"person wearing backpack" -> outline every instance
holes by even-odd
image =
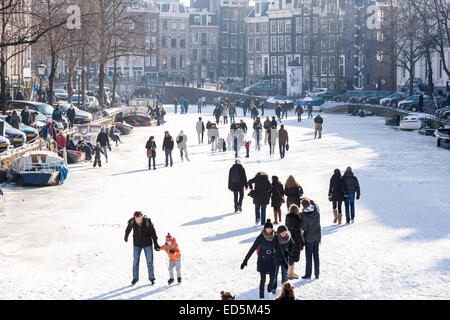
[[[242,212],[242,206],[244,195],[244,186],[247,191],[248,186],[246,174],[245,170],[240,161],[241,160],[236,160],[234,165],[230,169],[229,174],[228,185],[228,189],[234,193],[234,208],[235,212]]]
[[[160,247],[157,242],[157,235],[153,224],[150,219],[140,211],[136,211],[133,218],[129,219],[125,233],[124,241],[128,243],[128,237],[132,229],[133,231],[133,243],[134,249],[133,258],[134,256],[133,265],[133,279],[131,285],[135,285],[139,280],[139,266],[141,251],[144,250],[146,259],[149,279],[152,285],[155,285],[155,280],[153,262],[153,253],[152,244],[154,247],[155,251],[159,251]]]

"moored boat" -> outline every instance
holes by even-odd
[[[14,160],[10,169],[13,179],[22,184],[27,185],[39,186],[58,185],[63,183],[67,177],[68,170],[64,164],[64,159],[60,157],[55,153],[47,151],[31,151]]]
[[[423,121],[416,116],[405,116],[400,122],[400,129],[403,130],[418,130],[422,128],[423,126]]]

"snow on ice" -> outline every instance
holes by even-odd
[[[254,207],[250,198],[245,196],[242,214],[233,213],[233,194],[227,190],[228,171],[234,160],[233,152],[211,152],[209,145],[198,146],[195,125],[199,115],[193,112],[187,115],[173,115],[167,105],[166,125],[162,127],[139,128],[109,155],[109,164],[95,170],[90,163],[71,165],[68,179],[63,186],[44,188],[25,188],[8,185],[2,187],[5,193],[6,205],[0,219],[0,299],[219,299],[221,290],[231,291],[239,299],[258,299],[259,276],[256,270],[256,254],[250,259],[247,268],[240,270],[239,266],[261,228],[254,225]],[[449,150],[437,148],[435,139],[385,126],[383,118],[324,114],[324,139],[314,140],[313,121],[304,119],[299,125],[291,112],[290,120],[284,120],[290,139],[290,148],[285,159],[280,160],[277,149],[274,157],[270,158],[268,145],[258,154],[251,145],[250,159],[245,159],[245,148],[240,155],[249,180],[259,171],[278,176],[283,182],[292,173],[303,187],[306,196],[316,201],[321,208],[322,242],[320,248],[321,280],[292,280],[297,296],[301,299],[448,299],[450,278],[450,202],[448,194],[450,177]],[[168,231],[176,238],[181,250],[183,284],[168,286],[168,258],[164,252],[154,252],[155,287],[148,282],[145,258],[141,256],[140,281],[132,288],[132,242],[125,243],[123,239],[127,221],[136,210],[141,210],[153,220],[161,246]],[[327,197],[329,180],[335,168],[343,170],[351,165],[361,185],[361,199],[356,202],[355,225],[333,225],[332,209]],[[169,130],[174,139],[182,129],[188,137],[189,162],[181,162],[178,149],[174,149],[174,167],[164,168],[164,154],[161,148],[164,130]],[[157,171],[148,171],[145,144],[151,134],[155,136],[157,145]],[[294,271],[303,276],[305,260],[303,251],[301,259]],[[203,121],[214,120],[211,106],[203,116]],[[229,126],[220,125],[220,137],[226,137]],[[251,119],[247,118],[248,140],[252,133]],[[267,218],[274,218],[270,205],[267,209]]]

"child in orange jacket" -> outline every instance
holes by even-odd
[[[165,251],[169,257],[169,267],[170,279],[167,281],[170,286],[174,281],[174,274],[173,269],[176,268],[177,273],[177,277],[178,283],[181,283],[181,254],[177,243],[175,238],[168,233],[166,237],[166,241],[164,245],[160,247],[160,251]]]

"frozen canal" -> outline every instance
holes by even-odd
[[[221,290],[233,291],[237,299],[258,299],[259,275],[256,271],[256,253],[250,260],[246,269],[240,270],[240,263],[262,228],[254,226],[254,208],[250,198],[245,197],[243,214],[233,214],[233,194],[227,190],[228,171],[234,160],[233,152],[212,153],[208,145],[198,146],[195,125],[198,114],[173,115],[168,107],[167,124],[163,127],[139,128],[111,153],[108,165],[94,169],[89,163],[71,166],[68,179],[63,186],[44,188],[21,188],[5,185],[6,208],[0,215],[0,299],[219,299]],[[357,118],[345,115],[324,115],[324,139],[314,140],[313,121],[304,119],[299,126],[293,113],[287,122],[291,148],[285,159],[280,160],[277,149],[275,157],[270,158],[267,145],[258,153],[252,148],[250,159],[241,158],[249,179],[259,171],[278,176],[283,182],[292,173],[303,187],[306,196],[316,201],[321,208],[322,242],[320,248],[321,280],[296,280],[292,282],[300,299],[450,299],[450,269],[450,150],[437,149],[435,139],[385,126],[383,117]],[[132,264],[132,236],[127,244],[123,241],[126,224],[135,210],[141,210],[153,220],[161,246],[168,231],[177,239],[182,255],[183,284],[168,286],[168,256],[162,252],[154,252],[156,283],[152,288],[147,279],[145,256],[141,255],[140,280],[135,287],[130,287]],[[357,201],[355,225],[332,225],[332,208],[327,196],[329,180],[335,168],[343,170],[351,165],[361,185],[361,199]],[[191,161],[182,163],[175,147],[173,168],[163,168],[164,155],[161,149],[164,130],[169,130],[175,139],[181,129],[188,135],[188,149]],[[150,135],[155,135],[157,146],[157,171],[148,171],[145,144]],[[303,276],[305,261],[304,252],[294,272]],[[219,130],[222,137],[228,135],[228,127],[222,125]],[[247,117],[248,138],[252,135],[251,120]],[[211,108],[203,120],[213,120]],[[273,219],[272,208],[268,206],[268,217]],[[190,109],[195,112],[197,107],[193,105]]]

